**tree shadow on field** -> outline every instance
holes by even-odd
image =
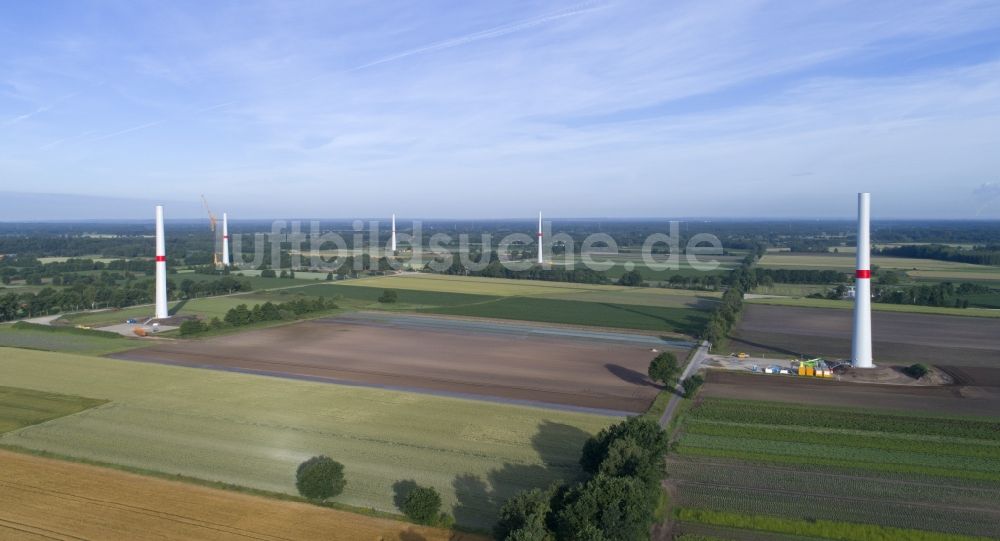
[[[491,526],[496,520],[500,509],[506,500],[521,491],[536,488],[544,489],[556,482],[572,482],[583,474],[578,462],[583,444],[591,436],[587,432],[566,424],[544,421],[538,426],[538,430],[531,440],[532,447],[538,454],[541,464],[520,464],[506,463],[501,468],[490,471],[484,479],[474,474],[459,474],[452,483],[458,500],[453,513],[457,524],[480,527],[485,524]]]
[[[395,506],[402,511],[406,498],[412,491],[418,487],[417,481],[410,479],[412,480],[401,480],[394,483],[393,488],[394,493],[393,500]]]
[[[604,366],[609,372],[625,382],[642,386],[648,386],[656,388],[663,388],[650,380],[646,374],[616,364],[606,363]]]
[[[404,531],[399,533],[399,541],[426,541],[426,537],[418,532],[414,531],[415,530],[411,527]]]

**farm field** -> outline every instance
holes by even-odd
[[[524,296],[550,298],[564,300],[576,300],[657,306],[696,306],[721,297],[721,292],[698,291],[658,288],[638,288],[613,285],[582,284],[577,283],[438,275],[434,274],[406,274],[339,282],[337,286],[368,287],[399,289],[505,297],[514,296]]]
[[[903,364],[922,362],[942,366],[949,365],[1000,369],[1000,321],[993,318],[953,317],[955,316],[872,311],[873,346],[876,363],[880,361]],[[788,355],[824,356],[834,360],[849,357],[852,316],[851,310],[766,305],[753,303],[748,304],[731,340],[731,348],[742,351]]]
[[[440,490],[447,509],[465,526],[490,527],[500,504],[516,491],[579,475],[578,459],[582,443],[590,435],[617,420],[613,417],[348,386],[49,352],[1,348],[0,369],[6,385],[72,395],[82,394],[110,402],[77,414],[2,434],[0,443],[125,466],[295,495],[294,472],[299,463],[316,454],[326,454],[345,464],[347,488],[336,502],[394,513],[393,483],[411,479]]]
[[[414,310],[426,313],[616,328],[691,335],[702,328],[718,294],[655,288],[632,288],[519,280],[472,279],[426,275],[363,279],[270,292],[270,296],[276,299],[295,294],[342,297],[344,307],[397,311]],[[377,299],[386,288],[397,292],[398,302],[390,304],[377,303]],[[389,285],[402,285],[420,289],[393,288]]]
[[[105,401],[76,396],[72,396],[55,393],[10,387],[0,386],[0,434],[82,411],[103,404]]]
[[[637,413],[644,411],[659,391],[645,376],[653,347],[660,349],[673,345],[653,337],[604,334],[474,322],[410,315],[363,315],[320,319],[204,340],[167,343],[114,355],[115,358],[248,371],[293,377],[304,377],[402,389],[415,389]],[[685,353],[681,346],[674,346],[681,357]]]
[[[5,473],[0,485],[0,538],[12,540],[62,539],[147,539],[152,531],[164,538],[195,540],[234,540],[251,538],[263,541],[328,539],[346,541],[361,539],[419,539],[429,541],[474,541],[482,537],[410,524],[389,519],[371,517],[294,501],[283,501],[133,474],[95,466],[61,461],[0,450],[0,469]]]
[[[872,256],[871,263],[885,270],[905,271],[911,278],[938,281],[969,282],[1000,282],[1000,267],[957,262],[910,258],[879,256]],[[843,254],[767,253],[758,263],[759,267],[770,268],[851,271],[855,268],[856,262],[854,254]]]
[[[145,345],[137,340],[129,340],[117,334],[94,332],[65,327],[44,327],[21,323],[10,325],[0,325],[0,347],[14,347],[95,355],[100,355],[124,350]]]
[[[509,297],[486,303],[462,305],[421,310],[424,312],[449,315],[494,318],[587,326],[621,328],[687,335],[695,335],[704,327],[709,315],[706,310],[688,308],[602,303],[526,297]]]
[[[952,374],[960,370],[973,372],[968,382],[950,386],[926,386],[880,385],[812,378],[770,376],[726,370],[709,370],[706,375],[707,384],[701,391],[702,396],[709,398],[726,398],[748,400],[780,401],[815,407],[819,410],[849,404],[856,407],[900,410],[962,416],[994,416],[1000,409],[1000,380],[977,381],[986,369],[973,370],[968,368],[948,367],[948,372]]]
[[[871,302],[872,311],[889,312],[898,312],[920,314],[931,314],[969,317],[1000,318],[1000,310],[985,308],[961,308],[928,306],[905,304],[895,304]],[[775,298],[757,298],[747,299],[749,303],[766,305],[853,310],[854,305],[852,300],[841,300],[802,298]]]
[[[197,298],[185,301],[176,301],[169,303],[171,315],[195,315],[208,319],[215,317],[223,318],[228,310],[240,304],[251,305],[273,299],[261,292],[251,292],[244,294],[240,294]],[[153,305],[145,305],[125,308],[117,310],[112,309],[93,312],[85,312],[66,315],[59,320],[75,325],[82,325],[90,327],[99,327],[123,323],[128,319],[136,319],[142,321],[153,316]]]
[[[675,485],[681,518],[699,522],[698,511],[732,513],[732,518],[771,517],[807,522],[832,521],[826,532],[815,531],[818,538],[839,538],[823,534],[850,528],[841,523],[871,524],[886,528],[929,530],[967,536],[997,537],[1000,531],[1000,419],[993,417],[953,417],[897,411],[808,406],[796,404],[703,397],[687,414],[680,429],[678,450],[670,459],[671,482]]]

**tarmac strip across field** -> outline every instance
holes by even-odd
[[[660,389],[645,376],[649,361],[662,349],[674,348],[681,357],[692,344],[644,334],[425,316],[363,313],[315,320],[210,339],[168,343],[110,355],[115,358],[401,390],[616,415],[644,412]]]

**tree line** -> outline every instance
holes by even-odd
[[[55,314],[62,312],[101,308],[120,308],[153,302],[155,293],[155,281],[150,279],[136,280],[127,280],[121,284],[114,279],[103,282],[77,283],[59,288],[47,287],[36,293],[7,293],[0,296],[0,321]],[[189,293],[217,294],[230,292],[251,290],[250,282],[244,279],[240,280],[226,277],[219,280],[196,283],[189,288]],[[190,297],[171,280],[167,280],[167,286],[171,301]]]
[[[179,331],[182,336],[190,336],[199,334],[209,330],[214,330],[229,327],[240,327],[268,321],[295,320],[311,313],[321,312],[335,309],[339,307],[334,300],[317,297],[313,298],[300,298],[280,303],[273,303],[269,301],[262,304],[256,304],[251,308],[246,304],[241,304],[229,310],[221,320],[216,316],[207,323],[199,319],[190,319],[183,322],[180,327]]]
[[[765,253],[766,249],[764,245],[757,245],[754,250],[743,259],[740,265],[731,271],[726,280],[727,288],[718,304],[711,314],[701,337],[716,346],[721,345],[725,341],[732,329],[738,321],[743,308],[743,296],[757,286],[757,276],[754,267],[757,260]]]
[[[830,270],[796,269],[784,269],[754,268],[757,281],[762,285],[772,285],[776,283],[801,284],[834,284],[850,282],[852,278],[846,273]]]
[[[962,249],[958,247],[936,244],[928,245],[907,245],[883,248],[876,251],[879,255],[958,262],[986,265],[1000,265],[1000,245],[992,245],[977,247],[970,249]]]
[[[664,461],[668,448],[668,435],[654,420],[634,417],[607,428],[585,442],[579,462],[585,477],[573,483],[523,491],[505,502],[494,530],[495,537],[501,541],[526,540],[617,540],[628,541],[648,539],[662,495],[661,483],[665,475]]]

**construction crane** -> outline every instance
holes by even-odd
[[[212,234],[213,252],[213,263],[215,267],[219,267],[221,264],[221,260],[219,252],[215,249],[216,245],[216,234],[217,219],[210,209],[204,195],[202,193],[201,197],[205,211],[208,215],[210,222],[210,227]]]

